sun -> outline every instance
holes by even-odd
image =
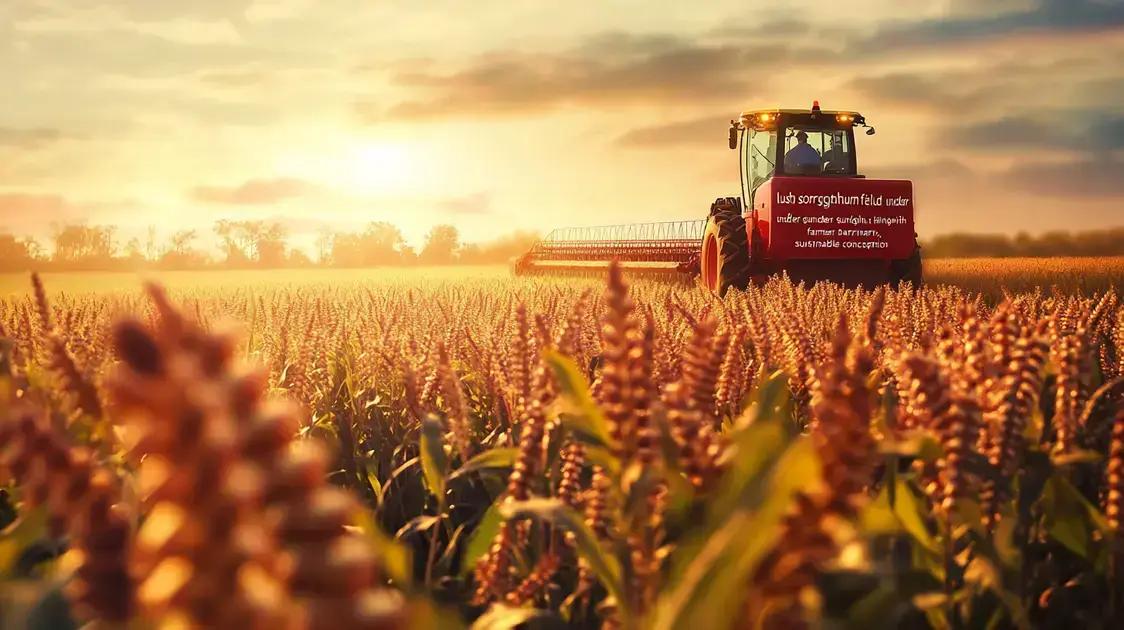
[[[396,141],[349,141],[315,150],[289,154],[278,160],[278,168],[288,173],[320,183],[345,194],[376,197],[415,194],[422,191],[424,184],[423,160],[417,147],[408,142]]]
[[[420,179],[420,162],[413,147],[405,143],[380,142],[360,145],[350,151],[350,155],[346,159],[346,164],[342,169],[352,189],[366,193],[412,190]]]

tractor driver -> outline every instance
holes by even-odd
[[[796,133],[797,144],[786,153],[784,161],[784,166],[786,173],[819,173],[822,164],[820,154],[807,142],[808,136],[805,131],[801,130]]]

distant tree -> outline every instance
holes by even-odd
[[[197,238],[197,234],[196,230],[182,230],[174,233],[169,240],[168,253],[181,254],[185,254],[190,251],[191,243]]]
[[[158,262],[161,267],[175,269],[189,269],[205,267],[208,262],[206,255],[200,251],[193,248],[192,244],[197,238],[197,230],[181,230],[172,234],[165,249]]]
[[[145,258],[150,261],[155,261],[159,255],[157,241],[156,230],[155,226],[149,225],[147,231],[145,245]]]
[[[1002,235],[974,234],[950,234],[936,237],[928,245],[925,249],[940,252],[942,256],[951,257],[994,256],[1013,256],[1014,248],[1010,239]],[[931,253],[925,250],[925,254]]]
[[[294,248],[288,253],[287,265],[293,267],[311,267],[315,264],[311,258],[301,249]]]
[[[421,262],[429,264],[449,264],[454,262],[459,246],[459,233],[453,225],[442,224],[433,227],[428,234],[424,245],[419,257]]]
[[[405,243],[401,231],[395,226],[387,222],[372,222],[360,233],[337,233],[331,236],[330,261],[332,265],[345,267],[395,265],[403,262],[402,254]]]
[[[48,258],[46,251],[38,241],[38,240],[32,237],[26,237],[21,240],[26,247],[29,255],[34,260],[44,260]]]
[[[937,236],[923,243],[923,254],[930,258],[953,257],[1007,257],[1011,256],[1030,257],[1069,256],[1115,256],[1124,255],[1124,227],[1073,233],[1062,231],[1047,232],[1034,237],[1023,232],[1015,235],[954,233]]]
[[[111,258],[119,254],[119,245],[116,236],[117,230],[117,226],[103,226],[97,229],[100,229],[101,238],[104,243],[104,251],[106,256]]]
[[[0,270],[9,271],[25,271],[31,267],[34,260],[27,242],[9,234],[0,234]]]
[[[319,230],[316,242],[317,262],[323,265],[331,264],[332,260],[332,251],[334,238],[335,234],[328,227],[324,227]]]
[[[116,252],[114,237],[116,228],[111,226],[90,226],[79,224],[64,224],[55,226],[53,237],[55,243],[54,260],[59,263],[89,266],[93,264],[110,262]]]
[[[1032,244],[1032,250],[1037,253],[1033,255],[1059,255],[1053,252],[1072,252],[1077,250],[1075,241],[1069,233],[1062,231],[1051,231],[1043,234],[1036,238]]]
[[[279,224],[275,223],[259,227],[255,248],[256,261],[260,266],[269,267],[280,267],[286,264],[286,254],[285,229]]]
[[[395,264],[401,261],[401,249],[404,244],[404,238],[399,228],[388,222],[375,222],[368,224],[363,234],[362,244],[368,250],[368,262],[375,265],[384,264]]]
[[[343,267],[355,267],[362,266],[364,254],[361,242],[360,235],[342,232],[333,234],[329,258],[331,265]]]
[[[285,228],[280,223],[259,221],[239,221],[219,220],[214,225],[213,230],[220,240],[220,247],[224,255],[224,265],[231,267],[239,267],[251,265],[270,267],[277,267],[286,264]]]
[[[467,243],[461,246],[457,258],[458,262],[469,264],[482,264],[484,257],[482,246],[478,243]]]
[[[241,237],[240,231],[237,223],[225,219],[215,222],[213,230],[220,240],[220,248],[223,253],[225,265],[232,267],[240,267],[249,263],[248,246]]]
[[[415,248],[409,245],[403,245],[401,249],[401,257],[403,265],[413,265],[418,263],[419,256]]]
[[[125,257],[132,265],[138,265],[145,262],[145,256],[139,239],[134,237],[128,241],[125,247]]]

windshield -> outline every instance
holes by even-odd
[[[773,157],[776,153],[777,136],[775,131],[754,132],[750,143],[749,154],[749,166],[751,190],[755,190],[759,186],[773,176],[775,168]]]
[[[801,175],[830,174],[853,175],[854,171],[850,144],[847,132],[839,129],[825,129],[807,126],[795,125],[787,128],[785,135],[784,171],[786,175]]]

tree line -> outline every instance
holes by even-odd
[[[278,222],[218,220],[211,229],[218,242],[218,254],[200,247],[201,234],[196,230],[180,230],[160,239],[151,226],[144,237],[131,237],[122,243],[116,226],[76,224],[55,225],[47,246],[35,239],[0,232],[0,271],[53,270],[204,269],[211,268],[350,267],[505,263],[526,251],[538,236],[532,232],[515,232],[484,243],[464,243],[455,225],[436,225],[428,232],[419,250],[407,243],[400,229],[389,222],[372,222],[357,232],[323,231],[317,239],[313,256],[289,244],[286,228]],[[1124,256],[1124,227],[1080,232],[1053,231],[1034,236],[1022,232],[1015,235],[955,233],[934,237],[922,243],[925,258],[990,257]]]
[[[992,234],[952,233],[935,237],[922,243],[923,255],[928,258],[978,257],[1057,257],[1064,256],[1083,257],[1124,255],[1124,227],[1075,232],[1061,231],[1051,231],[1035,236],[1022,232],[1012,235],[998,233]]]
[[[74,223],[55,225],[46,246],[36,238],[0,233],[0,271],[60,270],[206,269],[309,267],[349,267],[504,263],[526,251],[538,236],[532,232],[515,232],[484,243],[464,243],[456,227],[448,224],[436,225],[428,232],[419,250],[408,244],[399,228],[388,222],[373,222],[356,232],[324,230],[317,238],[313,255],[290,245],[288,232],[283,224],[275,222],[218,220],[211,229],[218,244],[218,252],[201,247],[202,233],[193,229],[180,230],[161,238],[151,226],[144,237],[119,238],[119,229],[115,226]]]

